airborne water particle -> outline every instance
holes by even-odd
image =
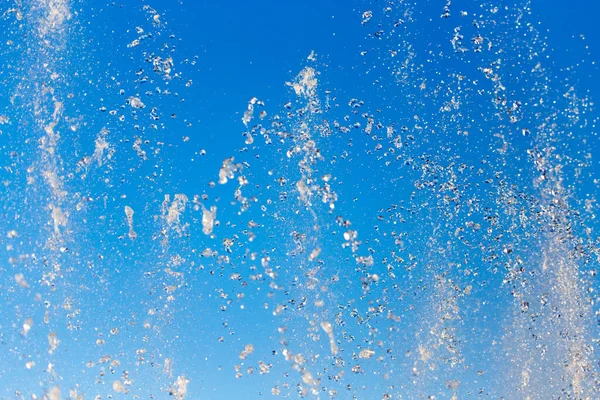
[[[132,240],[136,239],[137,235],[133,228],[133,218],[134,212],[132,208],[128,206],[125,206],[125,211],[127,222],[129,229],[128,237]]]
[[[140,109],[145,108],[145,104],[142,102],[140,98],[136,97],[129,97],[129,99],[128,100],[131,107],[136,109]]]
[[[23,323],[22,328],[22,332],[23,336],[27,336],[33,325],[33,319],[31,318],[27,318],[27,320]]]
[[[56,333],[52,332],[48,334],[48,341],[50,348],[48,352],[49,354],[53,354],[56,349],[57,349],[60,343],[60,341],[58,338]]]
[[[373,12],[370,10],[363,12],[362,17],[362,22],[361,22],[363,26],[367,24],[372,18],[373,16]]]
[[[190,381],[184,376],[179,376],[176,380],[174,384],[174,386],[169,389],[169,393],[171,396],[175,396],[175,400],[184,400],[187,394],[187,385],[188,385]]]
[[[56,386],[52,388],[51,388],[49,392],[48,393],[48,400],[62,400],[60,387]]]
[[[212,233],[215,222],[217,209],[216,206],[211,206],[210,209],[206,209],[203,205],[202,210],[203,210],[202,221],[203,228],[202,230],[204,234],[208,235]]]
[[[376,353],[372,350],[370,349],[362,349],[359,354],[359,358],[366,359],[370,358]]]
[[[251,344],[247,344],[244,349],[239,355],[239,358],[243,360],[244,359],[245,359],[251,354],[254,352],[254,346]]]
[[[118,381],[114,381],[112,387],[115,392],[120,393],[127,394],[128,392],[128,390],[123,383],[124,382]]]
[[[15,274],[14,278],[16,283],[23,288],[29,288],[29,285],[24,278],[24,274],[20,273],[16,274]]]

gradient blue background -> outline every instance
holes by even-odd
[[[502,284],[503,273],[480,261],[486,246],[499,250],[519,239],[528,263],[539,262],[537,242],[525,240],[527,231],[495,241],[481,232],[460,240],[484,243],[470,252],[449,242],[456,236],[434,193],[414,192],[425,162],[403,163],[408,158],[429,155],[440,165],[463,162],[470,166],[458,191],[491,206],[494,199],[483,183],[501,169],[504,179],[519,186],[519,193],[540,197],[531,181],[537,176],[525,151],[536,146],[535,139],[518,135],[521,125],[539,122],[528,103],[518,129],[494,119],[493,107],[467,92],[455,92],[464,102],[457,119],[438,111],[457,83],[448,77],[463,73],[471,80],[484,80],[478,68],[497,58],[492,53],[453,55],[450,40],[456,25],[467,31],[472,17],[460,19],[459,10],[479,13],[479,1],[453,2],[451,19],[439,19],[444,2],[425,2],[415,7],[415,22],[389,35],[390,20],[380,11],[388,4],[380,1],[312,1],[212,2],[186,0],[144,2],[70,2],[72,17],[64,34],[66,46],[34,54],[36,35],[30,19],[21,24],[8,17],[1,21],[1,30],[16,43],[0,52],[1,76],[7,88],[0,101],[11,122],[3,126],[0,141],[4,171],[0,177],[12,183],[2,188],[3,227],[20,232],[17,241],[2,236],[0,315],[0,399],[20,398],[59,385],[65,397],[73,387],[86,396],[168,398],[168,389],[178,375],[189,377],[188,399],[251,399],[271,396],[271,388],[278,384],[283,394],[295,399],[295,384],[302,379],[281,356],[283,336],[293,351],[322,356],[311,363],[312,373],[323,372],[323,383],[339,391],[338,398],[380,399],[384,393],[422,399],[427,394],[450,398],[447,379],[460,379],[459,398],[498,398],[514,371],[501,363],[506,352],[520,352],[509,345],[489,346],[510,331],[514,305],[510,288]],[[288,145],[264,146],[261,138],[245,153],[242,116],[252,96],[264,101],[268,117],[279,113],[290,130],[297,129],[302,117],[286,117],[285,103],[292,101],[294,110],[301,106],[287,84],[309,63],[318,71],[320,104],[329,96],[332,110],[309,121],[364,121],[359,114],[366,111],[385,124],[410,125],[416,112],[439,134],[417,139],[403,149],[404,159],[387,167],[370,137],[356,133],[317,139],[325,160],[315,168],[316,177],[331,172],[339,199],[333,216],[319,201],[314,207],[315,218],[297,202],[293,184],[299,177],[297,157],[289,162],[282,150]],[[600,32],[596,26],[600,2],[532,1],[529,21],[542,36],[532,48],[548,47],[542,56],[552,88],[546,99],[552,103],[572,84],[581,97],[600,98],[599,72]],[[39,163],[37,140],[42,134],[37,119],[47,121],[52,111],[47,98],[43,115],[32,117],[25,94],[10,102],[13,93],[37,91],[48,80],[42,64],[45,56],[60,73],[54,95],[65,103],[58,163],[69,195],[62,206],[71,212],[64,252],[49,249],[48,188],[41,183],[26,185],[27,167]],[[338,311],[344,315],[346,333],[357,340],[342,341],[340,325],[333,328],[346,352],[346,377],[334,384],[328,340],[317,324],[318,342],[310,337],[311,304],[306,312],[295,308],[303,296],[313,296],[306,286],[306,264],[290,254],[294,247],[290,231],[308,233],[307,246],[322,246],[323,280],[336,274],[341,281],[328,283],[327,305],[319,317],[333,322]],[[417,377],[411,374],[416,343],[427,343],[427,334],[453,289],[445,286],[436,291],[434,276],[446,273],[461,287],[473,285],[472,297],[459,297],[461,320],[450,324],[459,330],[463,360],[456,369],[439,360],[438,369]],[[334,224],[337,213],[351,220],[361,239],[361,255],[373,248],[378,274],[386,275],[384,258],[390,258],[396,222],[405,217],[403,258],[416,257],[415,269],[397,267],[398,283],[386,279],[365,295],[352,253],[341,247],[343,229]],[[588,125],[575,124],[559,149],[576,160],[565,164],[566,183],[574,196],[572,207],[583,214],[583,200],[598,196],[598,163],[594,158],[581,177],[570,174],[587,151],[598,155],[595,107],[588,107]],[[538,79],[511,62],[526,54],[521,29],[507,29],[499,48],[507,54],[504,81],[512,97],[529,99]],[[235,184],[211,188],[224,158],[249,161],[247,196],[256,195],[259,201],[240,216],[238,204],[232,205]],[[185,193],[190,200],[181,222],[191,224],[183,236],[168,230],[168,244],[162,244],[160,209],[165,194]],[[93,152],[96,135],[104,127],[115,152],[112,159],[82,175],[75,167],[78,159]],[[255,243],[237,239],[230,262],[199,256],[207,246],[224,255],[222,239],[239,235],[251,218],[260,223]],[[284,289],[270,297],[269,279],[250,282],[251,267],[268,254],[282,267],[278,281]],[[219,224],[214,239],[201,234],[201,212],[191,210],[193,194],[209,196],[203,205],[217,205]],[[386,361],[363,360],[364,374],[351,374],[352,353],[362,346],[375,348],[370,336],[386,341]],[[154,74],[145,59],[149,54],[173,55],[175,79],[167,81]],[[409,63],[407,84],[391,76],[403,60],[402,43],[411,43],[416,55]],[[483,132],[512,131],[511,147],[505,159],[490,149],[500,143]],[[111,384],[127,370],[134,381],[128,396],[113,393]],[[437,264],[464,267],[470,259],[480,275],[453,274]],[[132,206],[137,240],[130,241],[123,208]],[[41,282],[54,263],[61,265],[61,275],[51,288]],[[288,176],[288,202],[278,202],[277,176]],[[148,160],[140,160],[131,148],[136,137],[144,138]],[[138,95],[147,106],[134,116],[124,99]],[[62,343],[55,354],[48,354],[47,332],[56,332]],[[137,25],[154,35],[135,48],[126,46],[138,37]],[[422,81],[441,90],[425,99],[416,85]],[[147,4],[161,15],[161,26],[153,26],[143,6]],[[18,332],[25,318],[32,317],[36,323],[26,338]],[[14,274],[24,272],[31,288],[24,291],[14,283]],[[291,310],[278,318],[271,315],[275,304],[288,304]],[[347,105],[353,97],[366,103],[355,116]],[[107,354],[121,363],[112,369],[97,361]],[[173,377],[162,372],[164,357],[173,358]],[[273,365],[270,374],[258,375],[258,360]],[[251,342],[256,351],[244,361],[237,356]],[[369,315],[368,308],[382,304],[388,309],[380,315]],[[361,27],[362,12],[373,9],[373,20]],[[450,175],[449,168],[431,174],[442,183]],[[166,300],[165,286],[176,285],[175,300]],[[382,39],[371,38],[379,22],[387,33]],[[249,285],[229,279],[232,272],[240,272]],[[389,309],[402,318],[398,324],[385,317]],[[511,26],[511,14],[499,12],[499,20]],[[457,226],[471,219],[456,210]],[[184,279],[165,273],[166,267],[184,273]],[[266,213],[259,209],[269,198],[275,203]],[[160,120],[151,122],[148,113],[155,106]],[[360,322],[350,313],[354,307],[368,322]],[[243,378],[235,378],[235,364],[242,365]],[[582,274],[597,267],[593,261],[582,267]],[[389,57],[389,48],[401,49],[398,58]],[[31,371],[23,366],[29,358],[37,362]],[[171,95],[156,94],[156,87],[171,90]],[[585,218],[585,226],[596,228],[597,221]],[[392,204],[407,207],[394,215]],[[54,363],[56,374],[47,372],[47,363]],[[469,138],[454,134],[467,127]],[[282,336],[276,329],[283,324],[289,330]],[[491,167],[480,167],[487,154]],[[317,62],[305,59],[315,50]],[[492,89],[488,81],[481,86],[487,93]],[[597,278],[585,283],[599,288]],[[42,324],[47,309],[51,323]],[[559,122],[566,124],[569,116],[560,115]],[[599,331],[591,320],[590,333]],[[107,344],[95,344],[100,335]],[[315,219],[322,229],[313,231]],[[250,364],[255,374],[245,374]],[[117,326],[119,335],[108,333]]]

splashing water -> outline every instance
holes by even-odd
[[[584,36],[563,39],[540,33],[553,21],[536,3],[373,1],[356,6],[308,2],[301,8],[275,1],[264,5],[187,2],[82,2],[75,0],[15,0],[0,5],[4,47],[0,51],[0,77],[5,90],[0,99],[1,220],[0,305],[0,399],[208,398],[216,399],[272,397],[299,398],[437,399],[442,398],[596,399],[600,397],[599,244],[597,215],[599,188],[597,113],[594,103],[598,70]]]

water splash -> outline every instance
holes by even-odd
[[[169,12],[138,4],[136,19],[115,37],[122,42],[104,61],[101,73],[74,62],[75,30],[80,28],[78,3],[64,0],[16,1],[2,16],[13,19],[29,48],[21,53],[32,68],[20,67],[11,109],[0,112],[0,133],[15,142],[6,171],[26,171],[6,179],[5,191],[6,243],[2,302],[7,313],[0,338],[17,350],[0,358],[16,368],[15,378],[0,370],[0,383],[15,392],[52,399],[109,396],[239,397],[270,392],[273,396],[323,398],[460,398],[478,393],[496,397],[595,399],[599,393],[596,338],[598,241],[595,237],[594,179],[592,102],[569,83],[566,88],[554,82],[555,67],[545,59],[546,41],[536,30],[530,4],[423,4],[407,1],[374,2],[355,12],[353,24],[366,36],[342,57],[349,66],[336,70],[335,52],[312,51],[302,65],[286,79],[280,108],[269,96],[243,97],[237,118],[244,138],[203,142],[185,98],[197,91],[185,68],[196,64],[174,52],[180,41],[168,30]],[[74,88],[82,80],[92,85],[81,99]],[[576,145],[573,132],[579,132],[585,140]]]

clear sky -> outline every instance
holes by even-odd
[[[0,183],[0,375],[0,399],[247,399],[270,398],[403,399],[502,399],[600,398],[600,345],[598,197],[600,190],[598,120],[600,32],[596,26],[600,3],[585,1],[302,1],[137,1],[17,0],[0,4]]]

